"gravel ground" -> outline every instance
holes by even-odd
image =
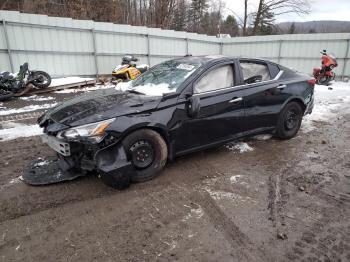
[[[350,110],[337,110],[336,115],[332,107],[334,115],[331,119],[307,119],[297,137],[287,141],[262,136],[179,158],[168,165],[159,177],[146,183],[134,184],[127,190],[117,191],[106,186],[94,175],[55,185],[34,187],[25,184],[18,179],[24,167],[33,159],[50,155],[52,151],[40,142],[39,136],[0,142],[0,261],[306,261],[350,261],[350,139]],[[71,97],[72,94],[49,94],[57,101]],[[10,101],[11,106],[20,108],[24,100]],[[34,124],[34,119],[29,118],[16,121],[23,124]]]

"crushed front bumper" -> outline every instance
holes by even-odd
[[[76,170],[66,170],[60,167],[60,161],[58,157],[54,157],[46,159],[38,159],[29,164],[24,170],[22,177],[24,182],[30,185],[44,185],[62,182],[63,181],[67,181],[72,180],[85,175],[85,172],[79,172]]]
[[[132,176],[136,173],[132,163],[128,159],[121,143],[112,144],[103,148],[92,150],[88,146],[78,145],[64,141],[59,140],[54,137],[45,135],[42,141],[50,146],[53,150],[57,152],[57,157],[49,159],[33,161],[24,171],[23,175],[23,179],[27,184],[34,185],[42,185],[56,183],[74,179],[78,177],[86,175],[88,171],[96,171],[103,182],[112,187],[118,189],[129,187]]]

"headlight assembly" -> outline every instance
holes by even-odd
[[[84,141],[84,140],[88,141],[92,143],[98,143],[102,141],[106,134],[105,133],[106,128],[116,119],[115,118],[111,119],[110,119],[99,122],[89,124],[75,127],[66,130],[59,133],[58,133],[57,137],[60,138],[64,138],[68,140],[75,141]]]

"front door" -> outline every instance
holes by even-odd
[[[198,149],[224,141],[231,139],[243,132],[244,128],[243,118],[244,116],[244,107],[242,95],[243,90],[235,90],[236,76],[235,66],[233,62],[215,66],[205,71],[193,85],[192,90],[194,98],[199,99],[200,107],[199,113],[195,116],[189,117],[184,107],[184,104],[180,101],[178,110],[182,112],[182,119],[176,131],[175,147],[175,151],[181,154],[191,150]]]

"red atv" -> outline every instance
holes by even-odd
[[[322,68],[318,67],[313,69],[313,75],[316,80],[316,83],[320,85],[328,85],[330,81],[334,80],[335,76],[335,74],[333,71],[334,68],[338,66],[335,56],[332,54],[327,54],[327,53],[326,49],[321,52],[322,56]]]

